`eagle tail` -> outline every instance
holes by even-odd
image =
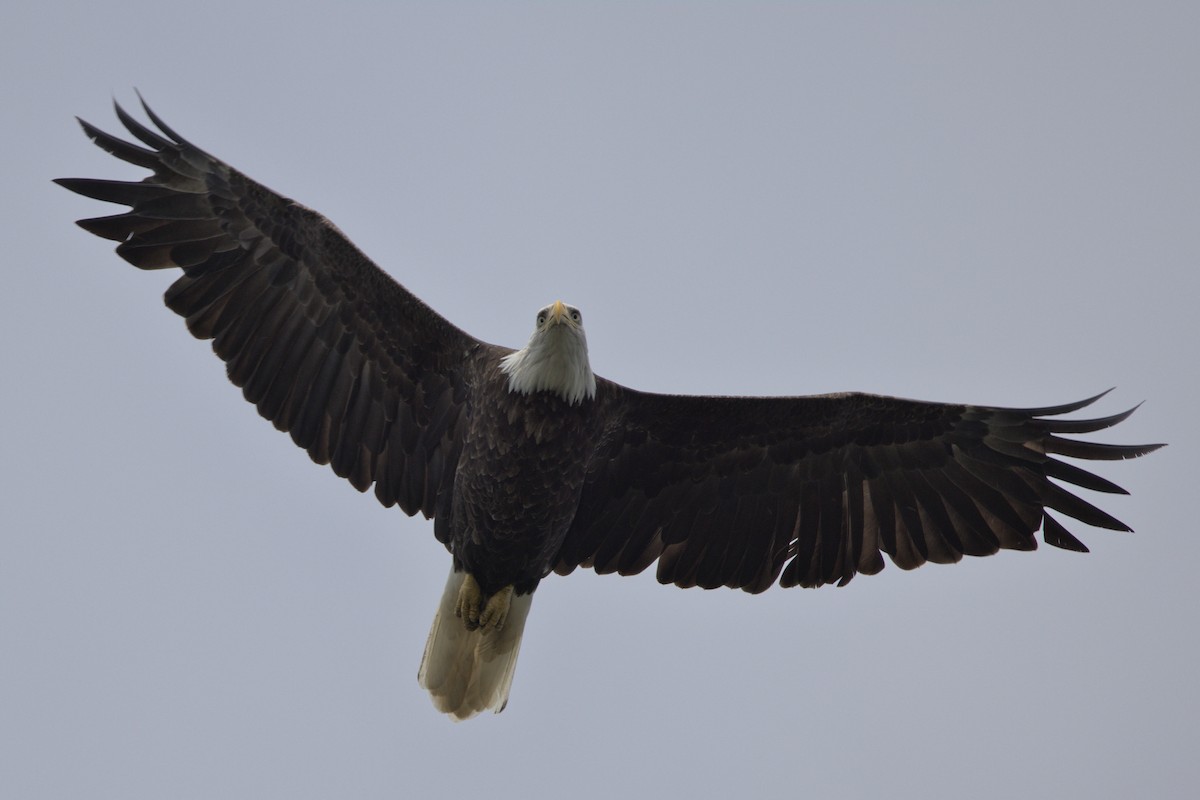
[[[466,574],[452,569],[430,631],[418,676],[419,684],[430,692],[435,708],[460,720],[465,720],[485,710],[502,711],[507,703],[523,632],[532,601],[532,594],[513,595],[503,627],[499,630],[469,630],[455,612],[458,596]]]

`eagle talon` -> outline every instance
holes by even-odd
[[[489,598],[478,620],[479,627],[486,629],[490,628],[497,631],[501,630],[507,618],[514,591],[514,587],[510,584]]]
[[[467,573],[460,588],[455,609],[456,616],[462,619],[468,630],[474,630],[479,627],[480,615],[480,607],[482,603],[482,592],[476,580],[471,574]]]

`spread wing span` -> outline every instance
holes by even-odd
[[[189,329],[197,338],[208,339],[248,401],[321,464],[327,464],[363,492],[374,482],[379,501],[432,517],[439,487],[452,478],[456,462],[468,359],[486,345],[458,329],[381,271],[323,216],[262,186],[177,135],[142,103],[157,131],[144,126],[117,105],[116,115],[141,145],[122,140],[80,120],[85,132],[101,149],[153,173],[140,182],[61,178],[57,183],[84,196],[131,207],[126,213],[78,221],[85,230],[120,243],[116,253],[140,269],[180,268],[183,272],[165,294],[166,305],[185,318]]]
[[[1162,445],[1108,445],[1068,438],[1117,425],[1133,411],[1091,420],[1061,419],[1099,398],[1053,407],[1019,409],[931,403],[862,394],[780,398],[692,397],[642,393],[600,379],[595,411],[600,438],[583,443],[586,475],[576,514],[553,565],[562,574],[582,565],[604,573],[634,574],[656,562],[659,581],[685,586],[732,586],[758,593],[778,581],[782,586],[839,584],[883,569],[885,552],[902,569],[1005,549],[1034,550],[1039,527],[1048,545],[1087,551],[1050,511],[1102,528],[1129,530],[1127,526],[1059,484],[1123,494],[1117,485],[1059,458],[1102,460],[1143,456]],[[124,141],[80,120],[86,134],[104,151],[153,173],[140,182],[72,178],[56,181],[76,193],[130,207],[124,214],[79,220],[81,228],[118,242],[117,254],[142,269],[181,268],[165,299],[197,338],[208,339],[247,399],[316,460],[364,491],[373,486],[380,502],[433,517],[440,491],[453,485],[475,375],[509,351],[481,342],[451,324],[375,266],[327,218],[262,186],[183,139],[142,103],[155,131],[116,107],[117,116],[140,144]]]
[[[1048,512],[1052,510],[1093,526],[1129,531],[1126,525],[1050,480],[1103,492],[1126,493],[1113,483],[1057,458],[1121,459],[1139,456],[1161,447],[1096,444],[1061,436],[1103,430],[1125,419],[1133,410],[1100,419],[1065,420],[1058,417],[1089,405],[1099,397],[1056,407],[1016,409],[930,403],[862,394],[783,398],[694,397],[645,394],[607,383],[603,396],[610,407],[599,451],[589,467],[579,510],[554,569],[564,575],[580,565],[604,573],[636,574],[657,561],[657,577],[663,583],[710,588],[724,585],[760,593],[778,580],[781,586],[845,584],[857,573],[874,574],[884,568],[883,552],[902,569],[992,554],[999,549],[1033,550],[1039,526],[1048,545],[1085,552],[1087,548]]]

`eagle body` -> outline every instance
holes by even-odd
[[[578,505],[588,464],[594,452],[599,428],[598,405],[594,398],[573,404],[553,392],[522,393],[508,389],[506,377],[494,363],[479,377],[483,384],[470,407],[452,491],[448,493],[449,512],[443,526],[441,514],[435,520],[435,532],[453,554],[455,567],[474,575],[486,596],[512,584],[517,594],[530,594],[553,567]]]
[[[458,719],[505,707],[534,590],[551,571],[563,576],[582,566],[603,574],[634,575],[654,565],[659,582],[685,587],[729,587],[757,593],[773,587],[844,585],[857,575],[878,573],[889,560],[901,569],[1037,547],[1037,532],[1052,547],[1088,550],[1058,519],[1124,532],[1129,527],[1071,490],[1124,494],[1118,485],[1073,463],[1138,458],[1162,445],[1105,444],[1075,437],[1116,426],[1134,410],[1096,418],[1065,418],[1099,398],[1034,409],[936,403],[865,394],[754,398],[663,395],[630,389],[592,374],[580,310],[558,302],[539,311],[530,341],[519,351],[484,342],[455,326],[382,271],[322,215],[265,187],[182,138],[142,103],[154,129],[115,108],[136,144],[80,121],[87,136],[112,155],[152,173],[139,182],[77,178],[56,181],[80,195],[129,207],[120,214],[78,220],[85,230],[118,243],[116,253],[136,267],[175,273],[164,302],[226,363],[228,376],[250,403],[312,458],[386,506],[434,519],[434,533],[451,553],[451,568],[417,675],[438,709]]]

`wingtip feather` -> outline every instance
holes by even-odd
[[[1095,395],[1081,400],[1059,405],[1033,408],[1017,409],[1031,416],[1039,417],[1056,416],[1080,410],[1093,404],[1113,391],[1117,387],[1111,387]]]
[[[170,137],[177,143],[181,144],[185,143],[185,139],[181,136],[168,125],[151,109],[139,90],[135,88],[134,90],[143,109],[149,119],[165,134]]]
[[[1050,514],[1044,513],[1042,531],[1044,541],[1049,545],[1076,552],[1086,553],[1090,552],[1086,545],[1072,534]]]

